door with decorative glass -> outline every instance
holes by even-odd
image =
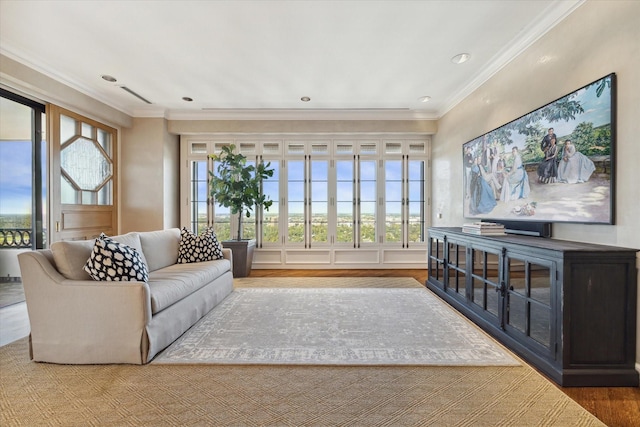
[[[56,106],[48,106],[51,147],[51,182],[51,217],[50,231],[51,241],[85,239],[96,237],[102,232],[115,235],[117,228],[117,200],[116,196],[117,176],[116,152],[117,144],[117,131],[103,124]]]

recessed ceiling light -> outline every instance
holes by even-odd
[[[427,102],[432,98],[429,96],[421,96],[423,97],[419,97],[418,100],[420,102]]]
[[[306,102],[308,102],[312,99],[311,98],[307,96],[303,96],[302,98],[301,96],[301,101]]]
[[[190,97],[185,97],[187,96],[183,97],[182,96],[182,100],[186,101],[187,102],[191,102],[194,100]]]
[[[106,81],[108,82],[112,82],[112,83],[117,81],[118,80],[114,77],[109,75],[102,75],[101,78]]]
[[[467,53],[460,53],[462,54],[455,55],[455,56],[451,58],[451,61],[456,64],[460,64],[465,62],[469,60],[471,55]]]

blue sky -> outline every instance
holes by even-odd
[[[0,141],[0,215],[11,214],[31,213],[32,169],[31,141]]]

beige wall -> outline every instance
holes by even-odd
[[[432,174],[432,192],[434,212],[439,206],[443,206],[443,219],[438,219],[434,213],[432,224],[436,226],[460,226],[463,222],[462,195],[462,144],[612,72],[617,74],[617,120],[616,225],[553,224],[553,234],[555,238],[629,247],[640,249],[640,144],[638,140],[640,131],[640,1],[588,1],[448,113],[440,119],[432,150],[433,165]],[[640,361],[640,336],[636,358]]]
[[[123,129],[120,153],[120,232],[157,230],[178,226],[179,213],[178,208],[178,192],[179,140],[177,136],[168,133],[166,120],[162,118],[134,118],[132,128]]]

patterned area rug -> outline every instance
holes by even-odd
[[[156,358],[153,364],[269,364],[292,365],[396,365],[469,366],[516,366],[520,363],[492,339],[424,288],[406,289],[386,288],[236,288],[232,294]]]
[[[23,282],[15,282],[0,282],[0,308],[6,307],[15,304],[25,301],[24,289],[22,283]]]

